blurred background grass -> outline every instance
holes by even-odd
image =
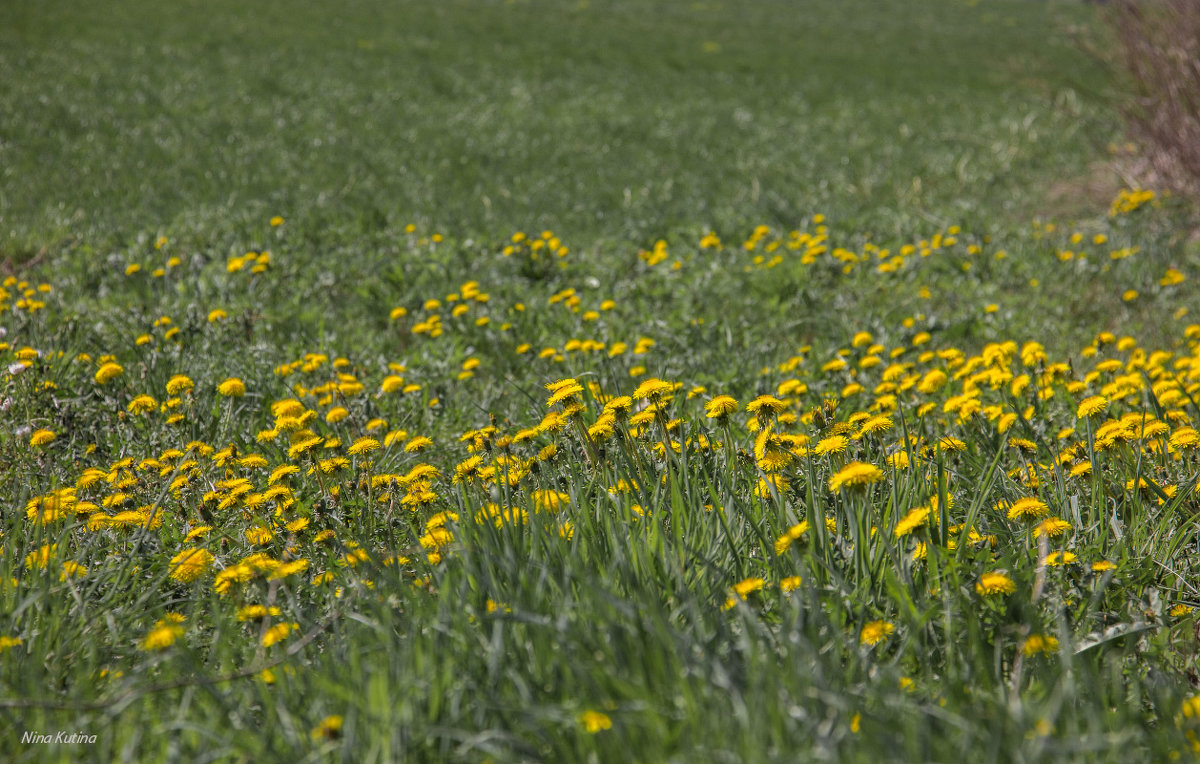
[[[813,211],[883,233],[956,223],[992,226],[1027,222],[1051,181],[1091,175],[1089,165],[1120,132],[1119,118],[1103,104],[1110,77],[1062,33],[1067,27],[1090,28],[1090,8],[1044,0],[899,2],[883,0],[581,0],[295,3],[185,0],[171,3],[51,0],[0,6],[0,256],[15,261],[80,242],[112,248],[160,231],[202,239],[214,230],[236,231],[277,213],[305,230],[315,247],[416,222],[469,234],[503,235],[519,228],[552,228],[572,240],[642,240],[685,228],[743,229],[749,221],[790,226]]]

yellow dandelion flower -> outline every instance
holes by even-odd
[[[244,382],[240,379],[235,377],[231,377],[226,379],[219,384],[216,391],[223,397],[240,397],[244,396],[246,389]]]
[[[1181,709],[1182,716],[1186,718],[1200,718],[1200,695],[1196,695],[1184,700]]]
[[[1036,526],[1033,532],[1035,537],[1040,537],[1044,535],[1051,538],[1060,536],[1072,527],[1070,523],[1057,517],[1048,517]]]
[[[809,524],[806,519],[788,529],[788,531],[778,537],[775,542],[774,547],[776,554],[780,555],[787,551],[793,542],[800,539],[809,529]]]
[[[893,420],[889,417],[885,415],[875,415],[863,421],[860,427],[858,435],[860,436],[882,432],[889,430],[894,426]]]
[[[615,432],[616,422],[615,416],[606,412],[592,425],[588,427],[588,435],[593,439],[597,441],[604,441],[613,436]]]
[[[168,616],[156,622],[155,626],[146,634],[139,646],[143,651],[156,651],[163,650],[173,645],[184,632],[184,628],[179,624],[184,620],[183,616],[175,614],[168,614]]]
[[[1055,567],[1067,565],[1077,561],[1077,556],[1073,553],[1069,551],[1056,551],[1048,554],[1045,560],[1045,564],[1049,566]]]
[[[367,437],[361,437],[354,441],[347,451],[350,455],[355,456],[366,454],[379,449],[380,445],[379,441],[373,438]]]
[[[1102,396],[1091,396],[1081,401],[1077,409],[1077,418],[1087,418],[1102,413],[1107,410],[1109,403],[1108,399]]]
[[[864,645],[873,646],[884,640],[889,635],[895,631],[895,626],[887,621],[877,620],[865,624],[860,633],[860,644]]]
[[[291,476],[299,474],[300,468],[294,465],[281,465],[272,471],[268,479],[268,485],[273,486]]]
[[[197,548],[189,548],[183,550],[174,556],[170,562],[171,568],[170,577],[182,583],[189,583],[203,576],[212,568],[214,561],[213,555],[205,549]],[[198,531],[212,530],[208,525],[194,530],[188,534],[188,541],[199,535]]]
[[[592,710],[586,710],[579,715],[579,721],[583,726],[586,732],[590,734],[595,734],[612,728],[612,723],[610,718],[604,713]]]
[[[802,585],[802,580],[800,576],[792,576],[784,578],[780,582],[780,588],[783,593],[788,593],[797,589]]]
[[[550,399],[552,402],[547,405],[554,405],[565,400],[582,394],[583,388],[575,378],[564,378],[554,382],[548,383],[543,387],[551,394]]]
[[[136,415],[153,411],[157,408],[158,404],[152,396],[143,394],[137,396],[131,400],[127,407],[128,412]]]
[[[123,367],[116,363],[111,361],[101,365],[95,374],[94,381],[98,384],[105,384],[119,376],[124,372]]]
[[[405,484],[424,483],[438,479],[441,475],[435,466],[428,464],[418,464],[409,470],[403,478],[401,482]]]
[[[264,545],[270,542],[274,537],[274,533],[268,528],[259,526],[248,529],[244,534],[248,542],[255,545]]]
[[[762,590],[765,584],[765,580],[758,577],[749,577],[739,582],[731,587],[732,591],[739,597],[744,600],[752,593]]]
[[[252,604],[241,607],[237,611],[236,616],[238,620],[242,622],[261,619],[270,616],[279,616],[282,612],[280,608],[274,606],[270,607],[256,604]]]
[[[897,524],[894,530],[894,537],[899,538],[905,536],[924,526],[928,522],[931,512],[931,507],[917,507],[906,514]]]
[[[705,405],[706,415],[709,418],[721,420],[738,410],[738,402],[730,396],[726,395],[721,395],[715,397]]]
[[[30,440],[30,446],[35,447],[43,447],[53,442],[57,436],[53,431],[46,429],[38,429],[32,433]]]
[[[1184,426],[1175,430],[1171,436],[1169,442],[1171,447],[1177,450],[1182,449],[1193,449],[1200,446],[1200,435],[1194,427]]]
[[[184,540],[189,542],[206,535],[213,530],[213,526],[205,525],[194,528],[187,533]]]
[[[673,384],[657,378],[651,378],[641,382],[631,396],[636,400],[649,400],[653,401],[658,400],[672,392],[674,388]]]
[[[332,715],[324,718],[311,732],[311,737],[315,740],[335,740],[340,737],[343,725],[343,717],[339,715]]]
[[[43,569],[47,567],[51,559],[57,555],[58,544],[42,545],[38,550],[29,554],[25,557],[25,567],[28,569]]]
[[[929,395],[938,391],[948,380],[946,373],[937,368],[926,373],[917,384],[918,391],[925,395]]]
[[[557,512],[564,506],[571,504],[570,496],[565,493],[549,490],[540,490],[533,493],[534,505],[537,510],[542,511]]]
[[[911,555],[911,559],[915,562],[925,560],[928,554],[928,546],[926,542],[922,541],[918,542]]]
[[[847,448],[849,444],[849,439],[843,435],[837,434],[822,438],[812,450],[812,453],[816,455],[837,454],[844,452]]]
[[[323,474],[331,474],[343,469],[349,468],[350,464],[349,460],[343,457],[335,457],[318,461],[317,466]]]
[[[634,403],[632,397],[628,396],[617,396],[607,401],[604,405],[604,412],[612,414],[616,419],[621,420],[627,417],[632,408]]]
[[[291,445],[288,450],[288,455],[289,459],[294,459],[310,451],[325,441],[320,436],[313,436],[296,442]]]
[[[173,375],[166,384],[166,391],[169,396],[177,396],[194,389],[194,383],[190,378],[184,375]]]
[[[269,464],[266,458],[258,454],[249,454],[237,460],[238,465],[250,469],[258,469],[265,468]]]
[[[1049,512],[1049,507],[1039,499],[1032,497],[1024,497],[1008,505],[1007,512],[1008,519],[1013,520],[1034,519],[1046,516]]]
[[[1179,284],[1185,281],[1186,277],[1182,272],[1172,267],[1167,269],[1166,273],[1159,281],[1160,285],[1165,287]]]
[[[290,634],[299,629],[299,623],[279,623],[269,628],[262,636],[261,643],[263,647],[270,647],[286,639]]]
[[[418,436],[413,438],[405,445],[404,449],[406,453],[416,453],[424,450],[433,444],[432,438],[422,436]]]
[[[787,491],[790,486],[790,481],[775,472],[761,477],[755,489],[755,494],[758,498],[765,499],[770,499],[777,493],[781,494]]]
[[[1032,634],[1027,637],[1022,645],[1022,651],[1025,656],[1033,656],[1039,654],[1050,654],[1056,652],[1059,646],[1059,642],[1057,638],[1050,635]]]
[[[765,417],[781,413],[786,410],[787,406],[786,402],[770,395],[762,395],[747,404],[746,410],[750,413],[754,414],[759,417]]]
[[[976,592],[982,596],[1008,595],[1016,591],[1016,583],[1004,573],[999,571],[992,571],[983,574],[976,585]]]
[[[829,481],[829,489],[834,492],[847,488],[863,488],[884,479],[884,474],[879,468],[872,464],[855,461],[844,467],[831,477]]]
[[[281,564],[268,574],[268,580],[278,580],[307,570],[309,566],[309,561],[305,559],[292,560],[294,561]]]
[[[89,570],[86,567],[72,561],[64,561],[62,565],[62,570],[59,581],[65,581],[70,578],[86,576]]]

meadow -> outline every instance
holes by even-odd
[[[0,7],[0,748],[14,761],[951,761],[1166,761],[1200,753],[1197,481],[1200,476],[1200,254],[1195,203],[1142,184],[1118,114],[1122,77],[1090,54],[1110,39],[1091,6],[1063,1],[508,0],[122,3],[50,1]]]

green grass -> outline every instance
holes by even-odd
[[[1111,73],[1076,50],[1066,31],[1101,37],[1091,8],[1069,2],[625,1],[76,4],[55,0],[0,8],[0,627],[0,748],[18,761],[1043,761],[1160,761],[1196,753],[1200,701],[1195,697],[1200,367],[1194,206],[1166,195],[1110,216],[1120,132]],[[1010,505],[1034,497],[1067,526],[1042,542]],[[646,390],[624,415],[604,416],[605,403],[658,377],[671,383],[670,401]],[[93,746],[20,745],[25,731],[96,734]],[[830,486],[851,460],[881,468],[869,486]],[[178,555],[196,548],[213,556],[193,582],[178,574]],[[552,405],[546,385],[569,377],[580,389]],[[740,402],[726,421],[704,406],[723,393]],[[984,574],[1011,576],[1011,593],[981,592]],[[779,412],[746,413],[760,395],[779,395]],[[217,391],[232,376],[245,383],[239,398]],[[763,482],[775,458],[787,485]],[[111,354],[121,373],[96,376]]]
[[[1105,76],[1057,30],[1085,16],[1074,4],[1033,2],[909,5],[883,2],[604,2],[286,3],[262,3],[8,4],[0,14],[0,127],[0,242],[14,253],[69,247],[69,241],[116,248],[160,232],[206,240],[214,230],[244,233],[248,223],[278,213],[301,225],[318,246],[375,233],[396,233],[405,223],[502,236],[517,228],[552,228],[573,239],[641,242],[685,227],[708,226],[731,232],[756,222],[789,226],[817,209],[882,233],[911,232],[919,225],[1005,221],[1028,200],[1030,186],[1083,172],[1096,150],[1118,134],[1112,115],[1096,107]]]

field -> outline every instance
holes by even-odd
[[[1142,185],[1118,115],[1122,77],[1083,50],[1104,50],[1108,36],[1091,5],[1027,0],[592,0],[90,3],[50,0],[0,7],[0,750],[16,761],[990,761],[1164,761],[1200,753],[1199,602],[1200,253],[1195,203]]]

